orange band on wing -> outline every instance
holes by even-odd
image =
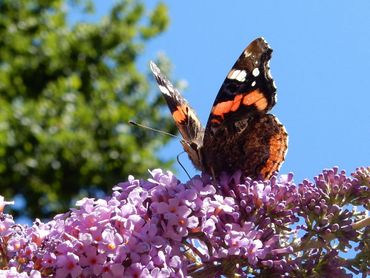
[[[263,94],[259,89],[254,90],[254,91],[243,94],[236,95],[234,99],[232,100],[221,102],[215,105],[212,110],[212,115],[221,117],[223,119],[225,115],[226,114],[230,112],[234,112],[238,110],[240,107],[240,105],[250,106],[254,105],[255,106],[257,110],[262,111],[266,109],[267,105],[268,105],[267,100]]]
[[[251,105],[255,105],[258,110],[261,111],[265,110],[267,106],[267,100],[263,94],[259,89],[257,89],[253,91],[245,95],[245,96],[243,99],[243,104],[248,106]]]
[[[185,121],[187,118],[187,114],[183,111],[186,111],[187,107],[188,106],[184,105],[183,106],[179,106],[175,107],[177,108],[172,114],[173,117],[176,123],[180,123]]]
[[[241,104],[242,98],[243,100],[243,95],[237,95],[233,100],[221,102],[214,106],[212,110],[212,114],[224,118],[224,114],[229,113],[230,111],[234,112],[234,111],[238,110]]]
[[[241,102],[243,98],[243,95],[238,95],[234,98],[230,111],[234,111],[233,112],[238,110],[240,106]]]
[[[216,116],[224,117],[224,114],[229,112],[232,105],[233,101],[223,101],[225,102],[221,102],[215,105],[212,110],[212,114]]]

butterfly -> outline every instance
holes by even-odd
[[[272,54],[272,50],[263,38],[257,38],[248,45],[237,60],[227,75],[215,99],[205,129],[194,111],[186,100],[152,61],[150,66],[155,78],[171,112],[176,125],[182,137],[181,144],[196,168],[216,178],[220,176],[223,171],[231,175],[238,170],[242,171],[243,176],[254,178],[269,179],[280,167],[286,156],[288,145],[288,135],[284,127],[275,116],[267,112],[276,104],[276,87],[270,74],[269,63]]]

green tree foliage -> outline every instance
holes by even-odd
[[[137,69],[137,61],[147,42],[166,29],[168,23],[167,8],[161,3],[148,12],[141,1],[121,0],[100,22],[71,24],[67,20],[69,5],[92,9],[92,3],[81,1],[68,2],[60,0],[0,0],[0,190],[0,194],[10,198],[21,195],[26,201],[25,209],[20,213],[35,217],[46,217],[66,209],[79,194],[94,194],[111,189],[112,185],[127,178],[128,174],[139,175],[154,167],[170,166],[173,162],[158,159],[155,152],[170,139],[163,136],[128,126],[127,121],[133,118],[140,122],[149,122],[154,127],[173,132],[173,126],[167,114],[163,113],[163,103],[159,95],[148,82],[148,71],[145,76]]]

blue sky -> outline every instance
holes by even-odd
[[[287,1],[248,1],[242,0],[230,1],[190,0],[188,1],[163,1],[169,8],[171,23],[168,31],[151,42],[148,46],[141,61],[145,65],[160,52],[164,52],[170,59],[174,66],[173,76],[178,79],[186,79],[189,85],[184,94],[205,125],[211,106],[220,86],[228,71],[244,48],[256,37],[263,36],[274,50],[270,65],[272,75],[278,88],[278,102],[272,111],[286,127],[289,134],[289,148],[285,163],[281,169],[281,173],[294,172],[296,181],[315,176],[324,168],[337,166],[350,172],[359,166],[370,166],[370,160],[370,0],[346,1],[337,0]],[[175,157],[182,149],[179,142],[174,141],[161,154],[166,157]],[[104,14],[114,1],[96,1],[98,14]],[[181,157],[191,175],[197,174],[185,156]],[[178,166],[178,176],[184,181],[188,178]],[[151,1],[149,7],[157,1]]]

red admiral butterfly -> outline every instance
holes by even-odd
[[[238,170],[242,170],[243,175],[253,178],[260,177],[264,179],[270,178],[273,173],[279,169],[286,156],[288,141],[288,135],[284,127],[275,116],[267,113],[276,103],[276,88],[269,72],[269,61],[271,57],[272,50],[263,38],[257,38],[248,45],[229,72],[216,97],[205,130],[202,126],[194,111],[187,102],[153,62],[150,65],[159,87],[165,98],[177,126],[183,138],[181,142],[184,149],[188,154],[195,167],[217,178],[224,171],[231,174]]]

